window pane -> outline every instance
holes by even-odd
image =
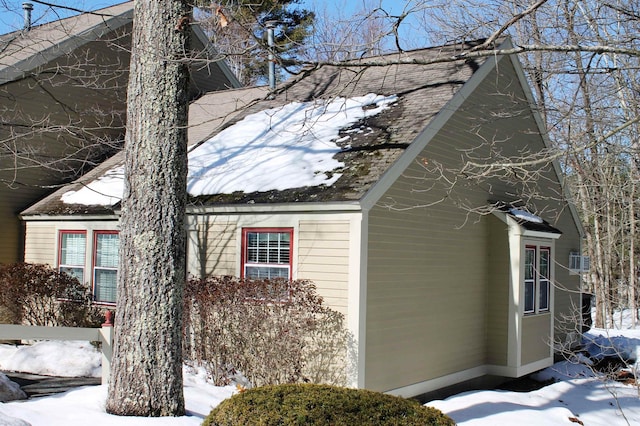
[[[524,266],[525,280],[534,280],[535,260],[535,256],[536,252],[535,248],[525,248],[525,264]]]
[[[539,305],[539,310],[544,311],[550,310],[549,309],[550,284],[548,280],[541,280],[540,284]]]
[[[535,286],[533,281],[525,281],[524,288],[525,293],[524,298],[524,312],[527,313],[534,312],[535,290]]]
[[[289,279],[289,268],[261,266],[251,266],[247,265],[245,269],[245,274],[246,278],[255,279],[271,279],[280,278]]]
[[[101,233],[96,235],[96,254],[95,265],[98,267],[106,267],[117,268],[118,264],[118,258],[119,236],[118,234],[105,234]]]
[[[71,265],[84,266],[85,262],[86,234],[82,233],[70,233],[66,232],[61,234],[61,250],[60,265]]]
[[[71,276],[75,277],[80,283],[84,283],[84,268],[66,267],[60,267],[60,272],[62,272],[66,273]]]
[[[550,253],[548,249],[542,248],[540,251],[540,271],[539,273],[542,278],[546,278],[546,279],[550,278],[550,266],[549,261],[550,257]]]
[[[115,303],[116,297],[117,271],[113,270],[95,269],[95,297],[97,301]]]
[[[274,264],[289,264],[290,260],[290,234],[287,232],[278,233],[272,232],[263,233],[257,232],[247,232],[246,262],[251,263]]]

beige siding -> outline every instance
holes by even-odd
[[[489,200],[515,201],[524,199],[528,208],[541,215],[564,232],[557,256],[564,257],[565,245],[573,246],[579,243],[575,226],[571,223],[560,186],[552,183],[557,177],[551,165],[538,170],[542,176],[538,183],[499,173],[478,180],[456,173],[463,165],[462,158],[490,164],[502,156],[518,156],[523,152],[543,149],[542,139],[536,135],[538,127],[523,104],[527,100],[517,84],[514,71],[507,60],[502,62],[468,98],[395,182],[381,197],[369,215],[366,358],[365,386],[377,390],[390,390],[410,384],[430,380],[489,363],[502,365],[506,363],[508,308],[503,302],[508,296],[508,275],[507,228],[500,237],[499,225],[475,213],[475,209],[486,207]],[[525,330],[532,333],[526,343],[548,339],[549,328],[535,327]],[[560,312],[566,308],[566,295],[556,293],[556,306]],[[555,274],[573,287],[575,283],[562,273]],[[541,196],[531,189],[532,183]]]
[[[57,234],[55,224],[50,222],[27,222],[25,228],[26,228],[25,245],[25,262],[38,263],[48,264],[52,266],[56,266]]]
[[[524,317],[522,323],[522,332],[523,338],[522,342],[521,365],[524,365],[550,357],[550,348],[549,335],[551,316],[549,313],[544,315],[533,315]]]
[[[237,218],[231,217],[209,215],[197,217],[197,223],[190,228],[189,235],[188,269],[190,274],[201,277],[212,275],[238,275],[239,255],[237,251]]]
[[[487,247],[489,258],[488,294],[487,315],[487,363],[493,365],[506,366],[508,362],[508,339],[509,307],[510,299],[509,290],[510,284],[509,265],[504,261],[510,257],[506,224],[491,214],[486,219],[488,223],[489,235]]]
[[[578,231],[572,221],[568,211],[564,211],[557,219],[556,226],[563,231],[562,237],[555,242],[555,284],[554,288],[555,326],[555,342],[564,343],[567,338],[575,338],[575,332],[581,332],[577,326],[581,317],[580,306],[581,276],[569,272],[569,258],[570,252],[580,252],[580,239]],[[574,333],[573,337],[566,335]]]
[[[308,279],[315,283],[319,293],[328,305],[347,315],[347,290],[349,275],[349,264],[350,222],[346,220],[339,221],[325,220],[300,220],[298,236],[297,278]]]
[[[369,218],[370,225],[368,263],[366,366],[365,387],[384,391],[485,364],[485,323],[486,285],[485,228],[482,222],[458,228],[464,221],[464,212],[449,205],[442,204],[427,210],[418,208],[400,213],[381,208],[374,208]]]
[[[351,223],[349,219],[334,219],[331,214],[304,215],[288,214],[264,215],[247,215],[242,216],[228,215],[203,215],[192,218],[189,233],[189,273],[196,276],[217,275],[239,275],[241,248],[241,232],[243,227],[290,227],[294,229],[293,252],[293,262],[294,278],[312,280],[327,305],[345,314],[347,313],[348,298],[347,293],[350,265],[349,253],[350,247],[350,229]]]

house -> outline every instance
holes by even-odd
[[[0,241],[0,264],[22,260],[24,231],[17,216],[21,211],[65,183],[72,181],[119,150],[124,138],[124,122],[133,11],[133,1],[14,32],[0,36],[0,110],[2,118],[0,130],[0,220],[3,237]],[[205,92],[239,86],[238,82],[222,60],[216,60],[215,52],[198,26],[192,26],[194,52],[199,52],[202,59],[211,59],[209,66],[195,65],[192,69],[191,97],[195,98]]]
[[[188,269],[194,275],[218,274],[251,277],[281,277],[313,280],[328,305],[344,313],[355,344],[350,384],[409,397],[484,376],[519,377],[553,364],[555,341],[565,340],[564,320],[579,303],[580,276],[569,271],[570,254],[580,250],[581,228],[575,211],[567,197],[557,163],[538,162],[529,167],[524,160],[543,152],[549,145],[518,58],[500,55],[469,61],[460,56],[475,44],[463,43],[364,59],[340,66],[326,66],[303,70],[301,75],[271,93],[263,88],[234,89],[204,95],[190,106],[189,152]],[[76,182],[62,188],[22,212],[26,230],[25,260],[50,264],[76,274],[93,286],[98,303],[114,301],[119,201],[122,191],[122,154],[116,155]]]

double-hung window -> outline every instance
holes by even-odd
[[[243,228],[242,245],[242,275],[245,278],[258,279],[291,279],[291,270],[292,238],[293,230],[289,228]]]
[[[115,303],[116,299],[117,270],[118,266],[118,258],[119,236],[117,231],[96,231],[94,234],[94,264],[93,279],[94,297],[97,302],[108,303]]]
[[[78,279],[79,283],[85,283],[85,264],[86,242],[86,231],[60,231],[59,236],[59,271],[64,272]]]
[[[524,276],[524,314],[531,314],[548,312],[550,307],[551,287],[551,248],[547,246],[535,245],[526,245],[525,249]]]

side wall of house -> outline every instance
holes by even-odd
[[[488,229],[487,249],[488,257],[488,270],[487,292],[488,296],[486,313],[487,319],[486,333],[487,337],[487,363],[491,365],[506,366],[508,362],[509,320],[509,302],[510,298],[509,287],[509,265],[504,262],[510,257],[507,230],[507,224],[490,214],[486,218]]]
[[[520,203],[564,231],[555,261],[568,264],[568,247],[578,244],[576,227],[572,222],[555,171],[551,165],[538,166],[537,173],[514,175],[508,170],[493,170],[480,166],[460,172],[466,161],[488,164],[544,149],[543,142],[527,104],[529,100],[519,84],[515,70],[509,60],[502,60],[473,92],[467,93],[453,116],[432,136],[429,143],[402,172],[370,211],[367,274],[366,388],[394,392],[408,386],[428,392],[429,383],[434,383],[435,388],[482,374],[489,364],[505,365],[505,334],[510,320],[503,315],[509,303],[508,285],[509,255],[506,249],[507,227],[503,226],[504,236],[489,237],[497,232],[497,224],[488,225],[487,206],[495,200]],[[568,294],[556,288],[556,314],[565,312]],[[540,336],[534,337],[548,358],[549,329]],[[569,289],[577,289],[578,282],[559,272],[557,278],[564,281]],[[442,110],[447,112],[455,108],[451,105]]]
[[[293,243],[292,266],[294,279],[307,279],[313,281],[326,304],[346,315],[348,310],[348,290],[351,280],[357,279],[351,273],[351,245],[354,243],[352,233],[353,220],[359,221],[358,215],[342,214],[308,214],[290,213],[268,214],[250,213],[252,214],[230,215],[220,214],[189,216],[189,273],[195,276],[220,275],[241,276],[242,228],[293,228]]]
[[[118,230],[118,221],[114,219],[112,220],[54,220],[50,221],[40,220],[28,220],[24,221],[25,231],[25,245],[24,258],[25,262],[47,264],[53,267],[58,267],[59,258],[59,235],[60,231],[86,231],[86,254],[85,269],[90,270],[93,265],[92,253],[94,244],[93,239],[93,235],[94,231],[113,231]]]

